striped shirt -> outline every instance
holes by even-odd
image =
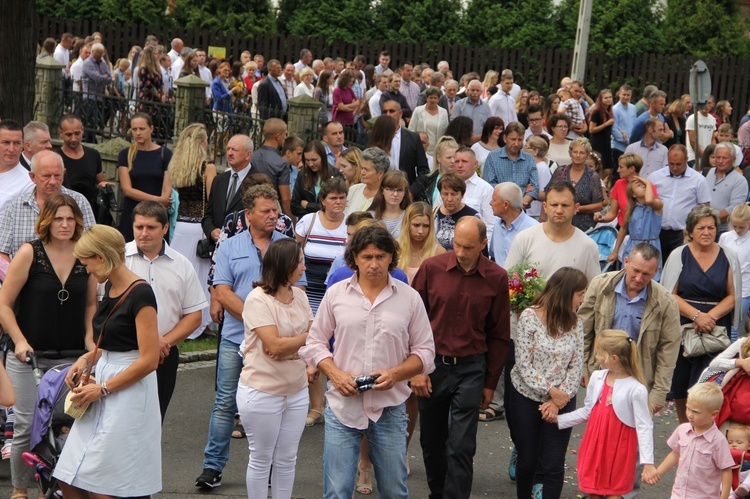
[[[318,212],[315,217],[314,224],[310,230],[314,214],[307,214],[298,221],[294,231],[301,237],[305,237],[310,232],[304,251],[306,261],[315,262],[326,263],[330,264],[337,256],[344,253],[347,240],[346,225],[343,219],[338,227],[332,230],[326,229],[323,225],[321,220],[322,212]]]

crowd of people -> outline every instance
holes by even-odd
[[[147,107],[127,117],[133,144],[120,152],[117,165],[123,201],[118,229],[94,222],[96,192],[107,187],[97,152],[81,143],[88,124],[72,113],[60,121],[61,148],[53,152],[47,125],[0,120],[0,311],[0,323],[12,343],[6,364],[10,385],[0,368],[0,401],[12,405],[14,424],[10,453],[14,499],[27,498],[32,474],[20,457],[27,450],[36,392],[28,355],[50,351],[73,365],[66,378],[76,404],[93,404],[73,425],[55,473],[66,497],[147,496],[161,490],[160,430],[177,378],[177,343],[220,325],[215,396],[198,487],[208,491],[220,486],[232,436],[247,437],[247,497],[291,497],[298,445],[305,427],[325,423],[324,498],[345,498],[378,490],[383,497],[408,497],[408,445],[417,422],[430,497],[470,497],[478,422],[506,419],[513,444],[508,473],[520,499],[561,497],[571,426],[588,422],[578,456],[579,488],[590,497],[619,497],[659,480],[677,465],[672,497],[744,497],[750,485],[743,474],[733,479],[735,434],[747,435],[750,413],[726,413],[730,392],[704,376],[712,368],[739,382],[750,369],[744,324],[750,299],[750,211],[743,159],[750,117],[744,117],[737,147],[730,123],[731,107],[708,104],[693,113],[688,96],[676,97],[664,115],[667,94],[649,85],[636,105],[629,85],[588,97],[581,82],[564,79],[556,93],[546,97],[515,85],[512,70],[470,73],[455,81],[446,61],[435,68],[404,63],[393,71],[385,51],[371,67],[365,59],[318,61],[304,48],[298,62],[285,64],[244,53],[239,61],[216,61],[210,97],[215,110],[246,98],[246,106],[267,109],[260,144],[244,134],[227,137],[225,171],[220,173],[210,154],[206,126],[195,123],[184,129],[173,149],[154,143],[154,120]],[[148,57],[203,77],[204,59],[175,38],[167,55],[152,38],[117,67],[126,83],[130,66],[139,67],[140,93],[168,100],[169,74],[152,74]],[[286,99],[302,94],[321,100],[321,141],[287,136]],[[84,39],[77,50],[85,62],[83,92],[111,83],[101,39],[94,36],[89,57]],[[668,442],[672,452],[656,467],[652,417],[673,400],[681,424]],[[520,305],[513,296],[520,267],[523,276],[542,280],[543,290]],[[604,256],[588,232],[608,223],[617,229],[617,241]],[[78,385],[80,376],[97,365],[96,381]],[[66,33],[57,46],[65,57],[74,39]],[[586,387],[586,401],[576,409],[579,387]],[[65,77],[77,81],[66,60]]]

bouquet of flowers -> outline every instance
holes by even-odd
[[[530,306],[533,301],[542,291],[546,283],[539,275],[535,267],[530,264],[522,263],[514,266],[508,270],[509,280],[510,305],[513,312],[518,314]]]

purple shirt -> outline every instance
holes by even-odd
[[[674,485],[672,489],[672,499],[718,498],[721,493],[722,471],[735,465],[727,440],[714,423],[709,430],[697,436],[688,422],[680,425],[673,433],[667,441],[670,448],[679,454],[679,458]]]
[[[337,86],[333,92],[333,107],[332,116],[333,120],[338,121],[343,125],[354,125],[354,111],[342,111],[338,109],[338,103],[350,104],[354,101],[356,97],[351,87],[344,89]]]
[[[419,294],[409,286],[389,276],[388,283],[373,304],[363,293],[354,274],[350,279],[337,283],[329,288],[324,296],[308,335],[307,344],[298,351],[308,365],[316,366],[323,360],[331,357],[338,368],[355,376],[392,368],[404,362],[409,355],[416,355],[422,361],[422,374],[430,374],[434,369],[435,350],[432,332],[427,314]],[[385,391],[370,390],[353,397],[343,397],[330,382],[328,386],[327,397],[331,409],[342,424],[352,428],[367,429],[370,421],[378,422],[384,408],[396,406],[406,401],[411,392],[406,381],[399,381],[392,389]],[[336,339],[333,354],[329,347],[329,341],[334,335]]]

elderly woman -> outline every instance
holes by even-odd
[[[442,247],[449,251],[453,250],[453,240],[456,225],[461,218],[465,216],[472,216],[480,218],[478,212],[461,201],[466,192],[466,184],[456,173],[448,173],[440,178],[436,184],[440,193],[442,204],[434,209],[435,227],[436,236],[438,241]]]
[[[571,142],[569,148],[569,155],[570,163],[566,166],[560,166],[553,174],[551,182],[559,180],[572,183],[576,191],[575,201],[579,206],[573,218],[573,225],[585,232],[595,226],[594,214],[602,209],[603,199],[600,175],[586,165],[586,161],[592,150],[588,139],[581,137]]]
[[[686,222],[686,232],[689,243],[673,250],[665,264],[660,283],[670,290],[678,303],[682,326],[691,325],[699,333],[710,333],[716,327],[724,327],[728,336],[733,323],[740,319],[741,301],[741,269],[736,253],[731,249],[723,247],[715,242],[718,227],[720,223],[718,212],[709,206],[698,205],[689,212]],[[688,358],[684,357],[682,345],[672,380],[671,391],[675,399],[679,419],[681,423],[687,422],[686,409],[687,390],[697,382],[701,373],[711,362],[711,354]]]
[[[26,497],[28,485],[32,481],[33,471],[22,459],[23,452],[29,451],[33,415],[37,392],[31,366],[25,363],[29,354],[44,351],[54,359],[38,358],[38,364],[43,371],[64,361],[71,362],[76,358],[60,360],[64,352],[78,351],[82,353],[93,346],[92,318],[96,309],[96,281],[87,275],[85,267],[73,254],[73,250],[84,229],[83,214],[72,197],[62,194],[55,194],[45,201],[35,227],[39,238],[22,246],[12,260],[6,278],[0,291],[0,323],[15,345],[12,355],[7,355],[6,366],[16,392],[14,437],[11,456],[11,479],[13,486],[13,497]],[[78,354],[65,353],[67,357]]]
[[[244,360],[237,391],[237,406],[247,434],[249,457],[246,479],[248,498],[265,499],[268,494],[269,474],[271,474],[271,493],[274,498],[291,497],[294,480],[298,445],[304,428],[308,402],[306,365],[298,356],[299,347],[304,346],[313,317],[305,292],[292,284],[300,280],[306,268],[300,243],[292,239],[281,239],[269,245],[262,262],[261,279],[247,297],[242,315],[245,327],[244,340],[245,345]]]
[[[569,149],[571,141],[566,138],[571,126],[572,122],[569,116],[565,114],[553,114],[549,119],[547,128],[552,137],[550,141],[548,152],[548,157],[560,166],[570,163]]]
[[[443,136],[449,122],[448,112],[445,108],[438,106],[438,102],[443,93],[437,87],[429,87],[425,92],[426,100],[426,104],[416,107],[413,112],[408,129],[417,132],[425,132],[428,137],[428,146],[425,152],[429,155],[433,155],[435,146],[439,137]]]
[[[299,74],[300,79],[300,83],[296,87],[292,96],[296,97],[302,95],[308,95],[309,97],[313,97],[315,86],[313,85],[314,73],[312,69],[308,67],[301,70]]]
[[[390,167],[390,159],[384,151],[375,147],[369,147],[362,152],[362,160],[361,177],[362,183],[353,185],[349,191],[347,198],[347,203],[345,213],[348,215],[357,211],[367,211],[370,207],[376,194],[379,192],[382,178]]]
[[[364,227],[356,232],[346,252],[346,263],[358,272],[351,278],[333,285],[326,294],[300,355],[307,363],[323,372],[330,380],[327,398],[324,455],[324,497],[353,497],[357,458],[362,438],[366,435],[381,498],[407,498],[409,494],[407,486],[406,447],[407,418],[404,404],[411,392],[407,383],[411,376],[431,373],[434,369],[435,349],[428,318],[420,295],[408,285],[393,278],[389,274],[396,266],[399,256],[398,245],[386,229],[379,227]],[[372,382],[357,383],[352,375],[377,375]],[[330,342],[334,337],[336,342],[331,352]]]
[[[64,380],[73,392],[72,403],[76,405],[90,404],[87,411],[73,425],[54,472],[65,497],[113,496],[140,497],[155,494],[161,490],[161,423],[155,371],[159,361],[159,338],[157,330],[156,301],[152,288],[124,265],[125,240],[117,230],[108,226],[94,225],[77,242],[74,252],[89,273],[101,284],[106,283],[103,299],[93,319],[94,338],[98,347],[75,362]],[[78,379],[95,366],[96,380],[91,379],[85,385],[77,386]]]

